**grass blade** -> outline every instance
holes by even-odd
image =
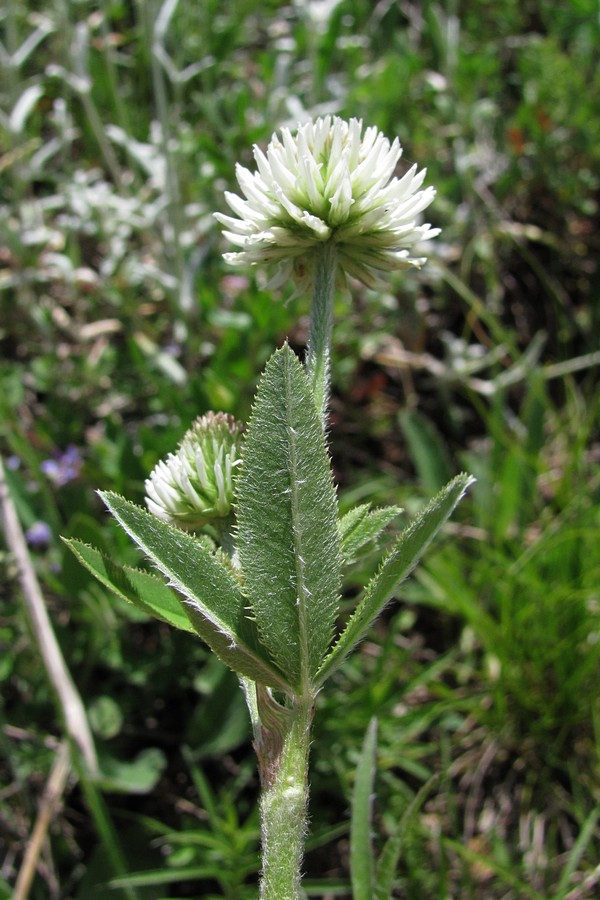
[[[376,764],[377,719],[373,717],[368,727],[356,771],[356,775],[353,795],[350,846],[350,862],[353,900],[373,900],[374,862],[372,840],[372,806]]]
[[[594,831],[600,815],[600,808],[596,807],[590,814],[584,823],[574,844],[569,854],[568,860],[562,872],[559,884],[556,890],[556,900],[562,900],[566,896],[569,889],[569,884],[580,860],[587,848],[594,835]]]
[[[390,900],[403,842],[409,824],[412,818],[419,810],[427,798],[431,790],[441,780],[441,775],[435,774],[421,788],[405,810],[396,830],[391,835],[384,846],[377,864],[374,893],[373,900]]]

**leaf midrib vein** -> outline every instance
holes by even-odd
[[[299,526],[300,513],[299,484],[298,472],[297,433],[292,425],[294,412],[290,365],[287,363],[285,369],[285,378],[286,402],[288,406],[287,427],[290,467],[290,498],[293,542],[296,576],[296,593],[298,609],[298,619],[300,662],[300,684],[303,692],[307,690],[309,682],[308,636],[306,601],[307,593],[304,558],[302,552],[302,532]]]

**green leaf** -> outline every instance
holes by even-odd
[[[404,437],[408,444],[411,456],[417,470],[418,479],[428,492],[437,492],[448,480],[452,474],[443,439],[431,421],[421,414],[413,410],[408,410],[400,413],[398,418]]]
[[[153,790],[167,764],[166,756],[159,748],[146,748],[140,752],[133,761],[122,761],[106,754],[100,760],[100,772],[99,779],[100,783],[105,790],[130,794],[146,794]]]
[[[121,732],[123,725],[124,717],[121,708],[115,699],[107,695],[100,695],[94,699],[88,707],[88,717],[94,733],[104,740],[109,740],[113,738]]]
[[[352,509],[339,520],[339,527],[342,539],[341,546],[341,551],[344,564],[348,565],[356,561],[359,557],[358,551],[370,542],[375,543],[386,527],[401,514],[402,509],[394,506],[371,510],[370,504],[366,503]]]
[[[322,684],[342,662],[363,637],[392,596],[399,583],[410,574],[437,533],[446,521],[474,479],[466,474],[461,474],[451,481],[405,529],[367,587],[363,598],[319,671],[318,684]]]
[[[375,887],[374,889],[373,900],[391,900],[394,880],[398,866],[402,843],[404,836],[404,829],[388,838],[381,852],[377,867]]]
[[[325,439],[307,376],[293,352],[285,345],[268,362],[260,384],[244,447],[242,468],[238,481],[238,551],[248,597],[263,641],[288,677],[301,691],[306,689],[322,662],[331,640],[338,607],[340,584],[340,537],[337,525],[337,504]]]
[[[124,529],[186,599],[182,606],[194,629],[224,663],[236,672],[268,686],[287,691],[291,690],[289,683],[271,661],[265,648],[260,644],[255,623],[248,618],[245,600],[234,574],[197,539],[167,524],[116,494],[100,492],[100,496]]]
[[[194,629],[182,606],[182,600],[169,586],[152,574],[139,569],[121,566],[101,551],[78,540],[62,538],[64,542],[87,569],[105,586],[122,599],[135,606],[144,612],[179,629],[194,633]]]
[[[350,845],[350,862],[353,900],[373,900],[374,863],[371,828],[372,824],[372,803],[376,766],[377,720],[374,716],[368,726],[357,767],[353,794]]]
[[[442,776],[438,773],[434,775],[423,785],[404,811],[395,829],[384,845],[376,867],[375,883],[373,895],[373,900],[390,900],[393,891],[394,881],[400,857],[409,825],[427,799],[433,787],[438,784]]]

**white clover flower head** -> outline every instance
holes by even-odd
[[[224,236],[240,250],[225,254],[225,259],[235,267],[258,264],[276,268],[269,287],[279,286],[290,278],[295,281],[299,291],[305,290],[313,280],[316,247],[331,240],[336,244],[339,276],[351,275],[370,287],[382,287],[381,273],[423,265],[425,258],[411,255],[413,245],[437,236],[440,230],[427,224],[417,224],[417,218],[434,199],[434,187],[421,188],[427,171],[414,165],[400,178],[393,176],[402,151],[398,137],[391,143],[376,127],[369,127],[363,132],[362,120],[326,116],[300,126],[294,136],[286,127],[273,135],[265,153],[254,145],[253,151],[258,171],[252,172],[238,164],[236,171],[238,183],[245,198],[226,192],[225,199],[237,218],[216,213],[215,217],[225,227]]]
[[[231,516],[236,471],[241,462],[241,440],[243,425],[227,414],[210,412],[197,419],[186,433],[175,453],[171,453],[157,464],[145,482],[146,502],[149,511],[162,520],[187,530],[195,531]]]

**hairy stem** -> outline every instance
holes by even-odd
[[[261,900],[300,900],[301,870],[307,826],[308,784],[308,760],[314,700],[310,697],[306,699],[297,698],[293,707],[285,710],[275,726],[272,717],[268,718],[271,729],[263,725],[256,743],[262,785],[261,804],[262,860],[263,864],[260,894]]]
[[[310,326],[306,363],[306,367],[313,389],[317,410],[325,425],[329,395],[330,371],[330,352],[333,316],[333,304],[337,265],[335,244],[331,240],[321,246],[319,252],[313,289]]]

